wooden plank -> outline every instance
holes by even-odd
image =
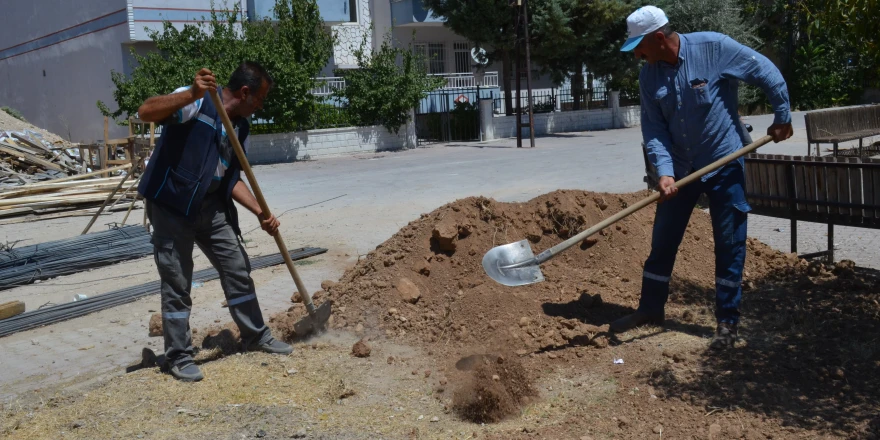
[[[766,197],[769,193],[766,183],[765,185],[764,164],[760,163],[755,163],[755,171],[756,193]],[[761,206],[769,206],[769,201],[765,199],[762,199],[760,205]]]
[[[6,319],[23,313],[25,312],[25,303],[21,301],[13,301],[0,304],[0,320]]]
[[[871,190],[873,194],[872,201],[872,206],[876,207],[873,211],[873,218],[880,219],[880,169],[875,168],[870,171],[871,177]],[[871,159],[871,163],[880,163],[880,160],[876,159]]]
[[[767,190],[769,195],[773,197],[778,197],[779,193],[776,183],[775,177],[773,174],[775,165],[770,163],[763,163],[763,173],[765,178],[765,182],[767,186]],[[781,204],[776,200],[771,200],[769,205],[773,208],[778,208]],[[772,159],[773,157],[772,155],[767,158]]]
[[[836,173],[836,168],[821,165],[821,172],[823,188],[820,189],[819,194],[819,200],[831,202],[836,201],[837,198],[836,193],[837,184]],[[820,207],[820,212],[828,214],[836,214],[837,207],[833,208],[826,205],[824,207]],[[822,163],[825,164],[834,162],[835,158],[833,157],[822,157]]]
[[[21,157],[26,162],[43,167],[45,169],[49,169],[59,171],[64,171],[59,165],[55,164],[31,154],[21,152],[13,148],[8,147],[6,143],[2,143],[0,146],[0,151],[15,157]]]
[[[842,203],[851,203],[851,192],[849,186],[849,179],[850,169],[848,168],[840,167],[836,169],[837,183],[836,181],[837,197],[838,201]],[[837,213],[841,215],[851,215],[851,208],[842,207],[838,207]],[[848,162],[848,157],[839,157],[834,159],[836,163],[844,163]]]
[[[863,185],[862,168],[849,168],[849,176],[850,199],[852,203],[859,204],[864,204],[863,193]],[[850,210],[850,215],[861,217],[865,217],[865,210],[860,208]],[[860,163],[862,162],[860,158],[848,158],[848,163]]]
[[[812,156],[810,156],[805,158],[804,170],[805,198],[808,202],[806,204],[806,211],[809,212],[814,213],[818,212],[817,205],[810,202],[817,200],[816,164],[817,158]]]
[[[794,170],[793,171],[794,175],[795,197],[799,199],[805,198],[805,190],[806,192],[805,183],[804,168],[802,157],[801,160],[795,160]],[[795,207],[797,211],[806,210],[806,205],[803,203],[798,203]]]
[[[32,188],[49,185],[53,185],[58,183],[71,181],[80,180],[96,176],[105,173],[110,172],[110,173],[131,168],[131,164],[127,164],[105,170],[100,170],[72,176],[55,179],[48,182],[29,184],[14,188],[14,190],[18,190],[28,188]]]
[[[24,197],[8,200],[4,199],[0,201],[0,208],[5,207],[22,207],[37,203],[52,203],[62,205],[67,205],[85,203],[89,203],[95,201],[102,201],[106,199],[106,192],[102,192],[94,195],[58,195],[44,196]]]
[[[779,197],[789,198],[788,183],[786,179],[787,174],[786,169],[787,165],[782,162],[786,156],[782,155],[774,155],[774,159],[775,159],[781,162],[773,164],[772,172]],[[780,208],[786,209],[790,209],[790,204],[786,201],[780,200],[778,203]]]
[[[0,199],[6,199],[31,194],[35,194],[43,192],[49,192],[62,190],[70,188],[101,188],[108,187],[112,189],[113,185],[117,184],[121,177],[93,179],[82,181],[73,181],[57,183],[53,183],[37,186],[26,185],[17,189],[10,191],[4,191],[0,192]]]
[[[753,178],[754,168],[754,164],[748,160],[754,158],[754,154],[749,154],[746,158],[744,162],[745,183],[746,191],[746,195],[752,194],[756,194],[754,186]],[[758,206],[757,199],[749,200],[749,204],[753,206]]]
[[[17,141],[26,145],[29,147],[34,149],[43,153],[47,153],[51,154],[53,152],[39,142],[33,142],[26,137],[13,132],[12,135]]]

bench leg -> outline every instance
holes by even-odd
[[[828,234],[827,232],[828,240],[828,249],[827,260],[828,264],[834,264],[834,224],[828,224]]]
[[[863,140],[861,137],[859,140],[859,157],[863,157],[862,153],[863,147]]]
[[[837,157],[838,153],[838,144],[839,143],[835,142],[833,148],[833,157]],[[818,157],[818,154],[817,155]]]
[[[797,221],[792,218],[790,227],[791,231],[791,235],[790,252],[797,254]]]

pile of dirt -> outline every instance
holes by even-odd
[[[528,238],[537,254],[650,194],[646,192],[627,194],[606,194],[562,189],[523,203],[501,203],[482,197],[466,198],[446,205],[409,224],[346,272],[337,285],[327,286],[328,297],[335,302],[333,327],[360,330],[373,337],[394,337],[433,347],[435,352],[484,352],[487,348],[504,347],[521,354],[576,345],[606,346],[607,323],[631,310],[638,303],[643,263],[649,253],[654,207],[647,208],[590,238],[542,267],[546,282],[514,288],[499,285],[485,275],[481,265],[483,254],[494,246]],[[714,251],[709,215],[695,210],[678,256],[672,291],[680,292],[692,289],[710,290],[714,288]],[[770,271],[793,269],[798,259],[773,250],[756,240],[749,240],[746,279],[760,278]],[[294,306],[285,314],[271,318],[274,324],[295,322],[304,312],[301,306]],[[674,293],[667,314],[677,306]],[[281,324],[279,331],[288,335],[288,326]],[[715,299],[706,294],[707,305]]]

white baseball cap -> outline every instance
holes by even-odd
[[[668,23],[668,19],[664,11],[654,6],[645,6],[638,9],[627,17],[627,25],[629,37],[621,48],[622,52],[632,51],[641,41],[645,35],[656,31]]]

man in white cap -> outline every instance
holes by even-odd
[[[766,57],[722,34],[710,32],[679,34],[673,31],[664,12],[655,6],[644,6],[627,17],[629,37],[621,49],[647,62],[640,71],[641,125],[648,158],[658,172],[661,199],[657,209],[653,231],[652,250],[644,266],[640,304],[636,312],[611,323],[611,331],[621,332],[646,324],[663,325],[664,307],[669,295],[669,284],[677,252],[692,212],[700,195],[704,192],[709,198],[715,248],[716,332],[710,346],[714,348],[732,347],[736,341],[743,268],[746,254],[747,213],[751,210],[745,198],[743,159],[703,176],[701,180],[679,190],[673,186],[676,181],[749,143],[750,137],[739,122],[737,94],[739,80],[762,88],[768,97],[775,115],[774,122],[767,131],[776,143],[792,136],[789,98],[785,81],[779,71]]]

